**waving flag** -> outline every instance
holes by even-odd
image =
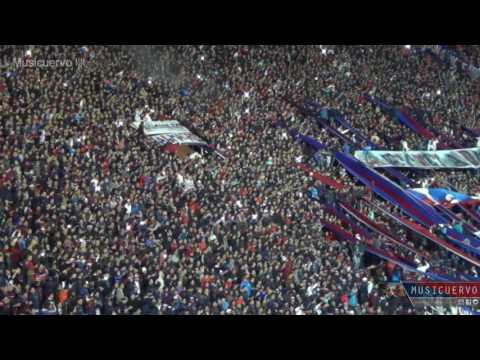
[[[480,202],[480,196],[472,196],[452,191],[442,188],[417,188],[415,189],[407,190],[411,195],[424,202],[430,203],[443,203],[445,202],[453,204],[462,203],[462,204],[469,203]]]

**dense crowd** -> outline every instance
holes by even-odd
[[[395,105],[426,113],[422,118],[426,125],[439,130],[442,141],[477,141],[460,136],[461,122],[471,118],[475,101],[474,82],[424,57],[413,55],[400,46],[160,46],[143,49],[120,46],[1,46],[0,55],[5,65],[15,58],[70,59],[74,65],[50,67],[6,65],[1,71],[0,92],[0,314],[407,314],[415,311],[385,285],[392,280],[392,270],[322,230],[323,203],[309,200],[308,189],[320,184],[294,166],[310,160],[304,149],[279,122],[317,139],[331,150],[341,150],[343,143],[298,110],[305,99],[339,111],[371,141],[387,149],[399,149],[404,138],[411,148],[423,149],[425,140],[365,100],[364,94],[376,95]],[[180,119],[209,142],[212,153],[182,158],[163,150],[130,126],[137,113],[146,109],[159,120]],[[360,192],[364,191],[343,169],[336,166],[321,171]]]

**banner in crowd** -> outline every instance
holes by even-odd
[[[191,132],[177,121],[144,121],[144,133],[162,146],[171,143],[171,144],[194,145],[207,145],[207,143]],[[136,121],[131,125],[137,129],[140,127],[141,121]]]
[[[403,168],[438,169],[442,168],[457,169],[475,169],[480,168],[480,148],[470,148],[468,149],[449,150],[427,151],[366,151],[364,150],[355,152],[355,157],[369,166],[376,168],[388,167]]]
[[[335,155],[338,162],[350,173],[385,200],[399,207],[412,218],[428,226],[435,224],[444,224],[448,221],[442,216],[432,207],[427,204],[423,203],[405,191],[399,186],[385,177],[368,167],[363,163],[356,159],[344,153],[338,152]]]

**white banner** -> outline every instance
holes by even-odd
[[[191,132],[177,121],[144,121],[144,131],[145,135],[150,137],[161,145],[165,145],[169,143],[173,144],[198,145],[207,145],[207,143]],[[140,127],[141,121],[136,121],[131,125],[137,129]]]
[[[390,167],[403,168],[413,168],[434,169],[439,168],[462,169],[475,169],[480,168],[480,148],[472,148],[468,149],[447,150],[435,151],[370,151],[364,150],[355,152],[355,157],[367,165],[374,168]]]

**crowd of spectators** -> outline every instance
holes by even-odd
[[[362,95],[370,93],[399,106],[426,111],[425,123],[436,127],[446,139],[459,139],[461,121],[470,119],[475,96],[472,81],[425,58],[408,53],[402,46],[156,46],[148,47],[55,45],[51,46],[0,46],[3,67],[0,88],[0,314],[408,314],[416,311],[386,287],[392,276],[384,262],[357,262],[354,249],[321,228],[322,203],[308,200],[307,189],[318,184],[294,165],[309,160],[301,146],[278,124],[282,121],[335,150],[344,144],[297,110],[306,99],[340,111],[362,133],[380,146],[393,150],[406,138],[411,148],[421,148],[423,139],[366,101]],[[137,112],[147,108],[156,120],[180,119],[205,139],[216,153],[181,158],[155,145],[130,126]],[[72,66],[17,66],[11,59],[70,59]],[[322,172],[362,191],[343,169],[335,166]],[[184,183],[194,184],[187,192]]]

